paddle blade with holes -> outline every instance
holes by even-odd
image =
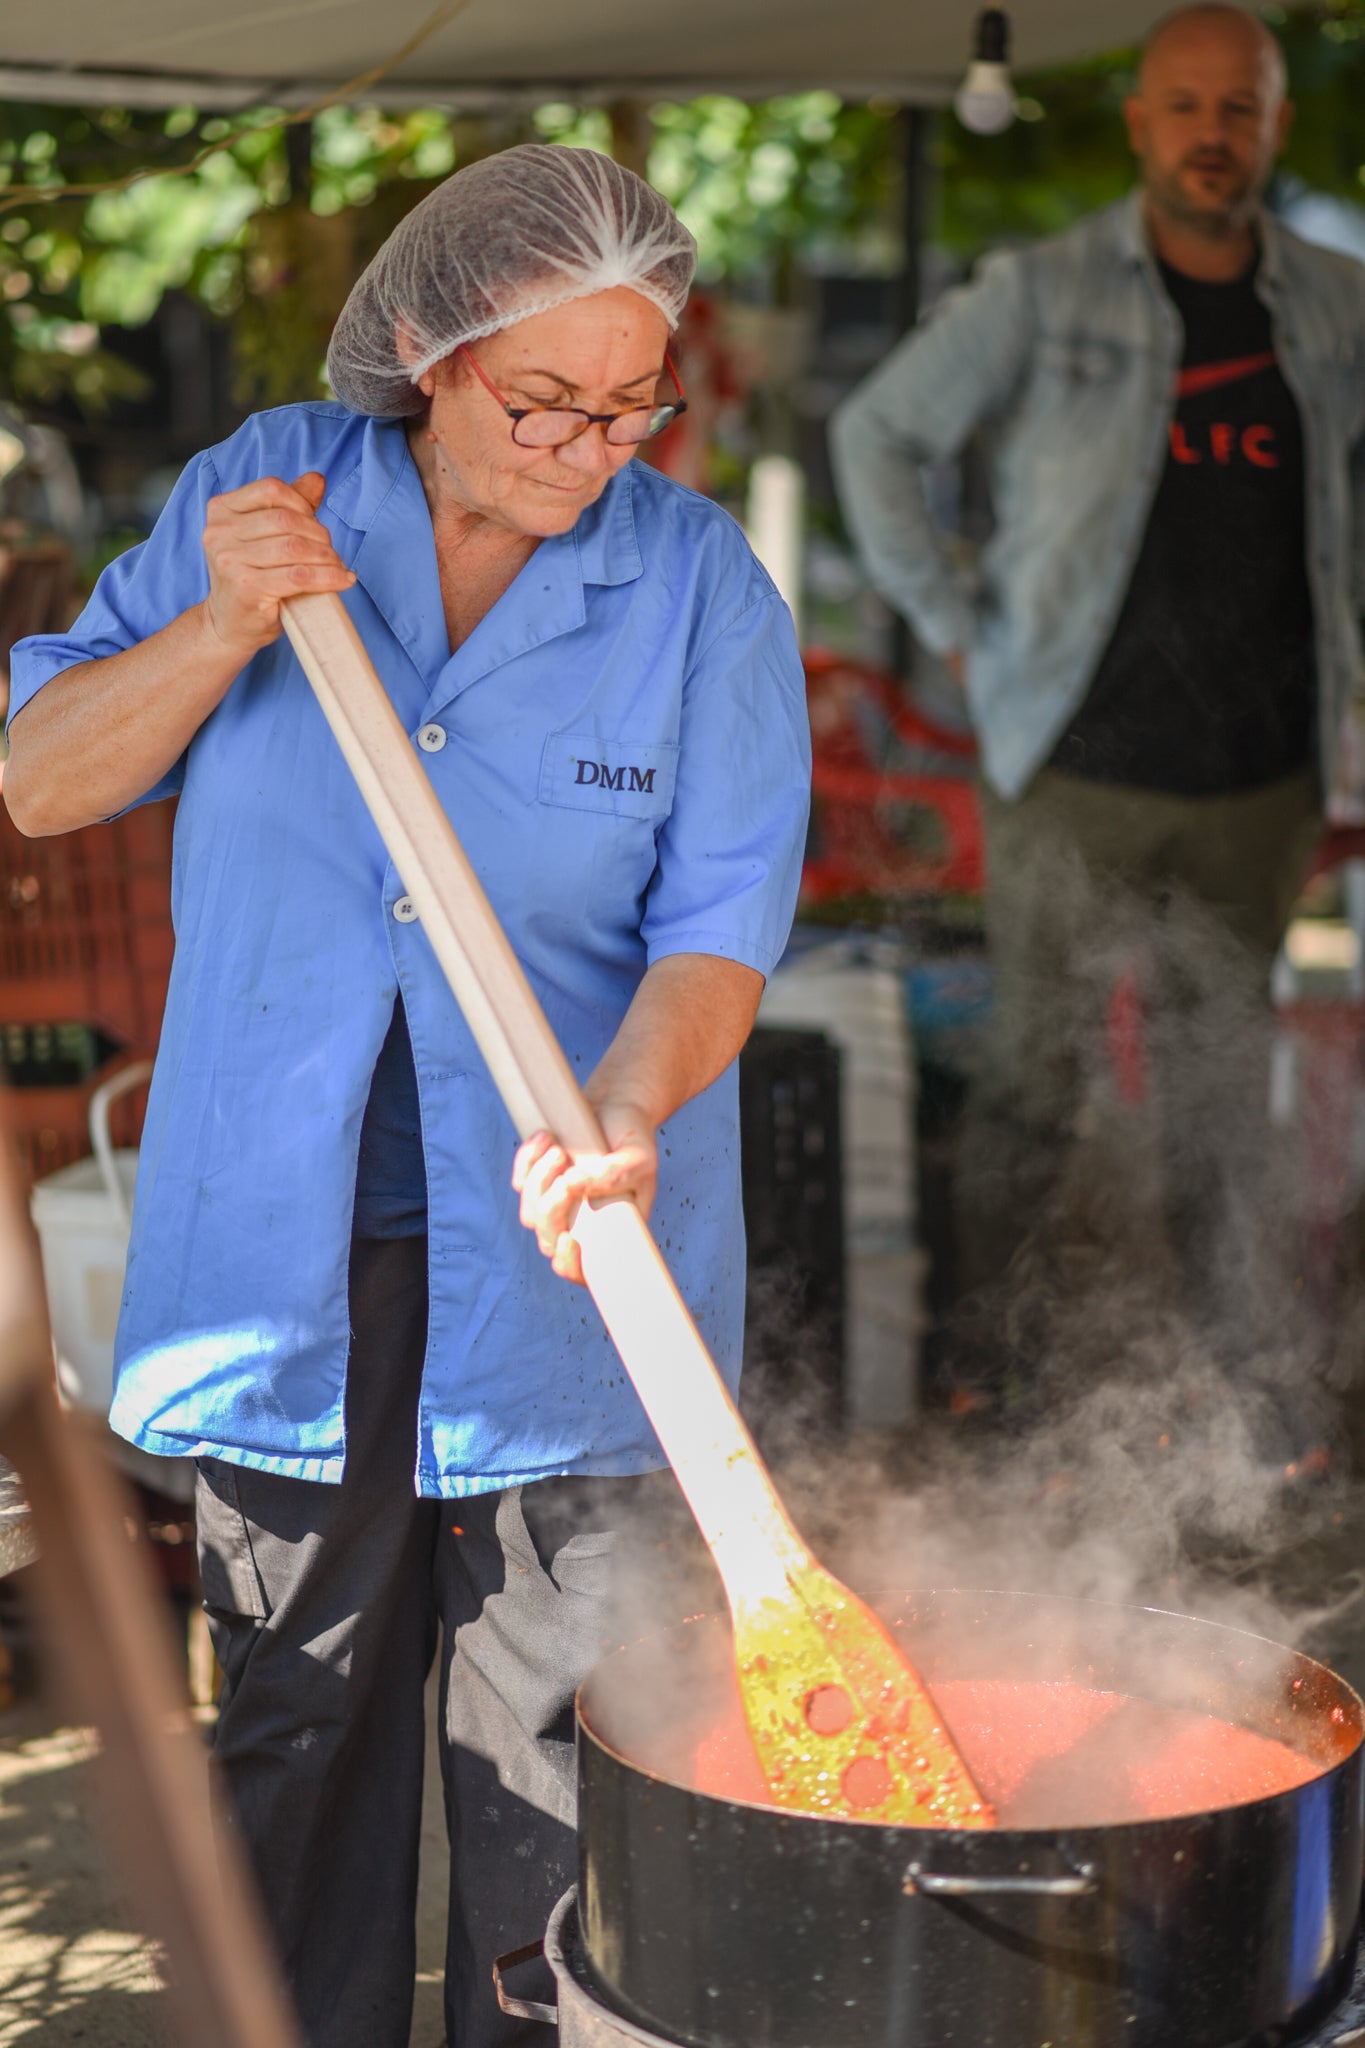
[[[738,1678],[744,1714],[774,1802],[805,1812],[961,1830],[992,1825],[994,1817],[952,1743],[933,1701],[883,1623],[839,1581],[812,1561],[788,1572],[789,1599],[752,1606],[742,1602],[733,1610]]]
[[[988,1826],[993,1822],[923,1687],[879,1622],[849,1591],[815,1565],[787,1518],[755,1446],[636,1206],[619,1201],[582,1209],[575,1225],[587,1284],[718,1566],[733,1615],[740,1694],[774,1800],[806,1811],[954,1827]],[[288,601],[283,608],[287,632],[520,1137],[548,1130],[573,1157],[603,1152],[604,1137],[339,598],[321,594]]]

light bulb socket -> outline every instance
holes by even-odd
[[[993,7],[985,9],[978,15],[974,32],[973,55],[976,62],[1003,66],[1008,64],[1010,45],[1010,25],[1005,9]]]

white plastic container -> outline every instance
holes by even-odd
[[[106,1420],[113,1396],[114,1341],[123,1292],[138,1155],[136,1149],[113,1149],[109,1132],[109,1105],[150,1077],[151,1062],[143,1060],[126,1066],[94,1092],[90,1105],[90,1133],[94,1154],[52,1174],[34,1187],[29,1205],[40,1243],[60,1396],[68,1404]],[[128,1475],[180,1500],[191,1497],[193,1467],[189,1460],[153,1458],[111,1435],[111,1456]]]
[[[843,1129],[844,1200],[849,1251],[859,1253],[899,1252],[912,1242],[915,1222],[913,1141],[915,1070],[899,945],[878,938],[838,936],[789,954],[770,977],[758,1011],[760,1024],[820,1030],[836,1043],[841,1053],[841,1118]]]

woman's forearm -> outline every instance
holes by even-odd
[[[584,1091],[594,1106],[629,1103],[637,1108],[654,1129],[718,1077],[739,1053],[752,1030],[765,978],[752,968],[710,955],[682,954],[663,959],[648,969],[617,1034]]]
[[[79,664],[53,677],[14,718],[4,778],[5,804],[18,828],[31,837],[63,832],[108,817],[144,796],[175,765],[193,736],[225,694],[243,664],[243,651],[226,646],[200,603],[143,642],[116,655]]]
[[[327,485],[320,472],[308,472],[291,483],[269,476],[208,500],[202,543],[209,577],[209,597],[123,653],[75,666],[50,680],[12,721],[4,787],[6,805],[20,830],[34,836],[57,833],[105,818],[143,797],[167,774],[250,659],[282,633],[282,601],[310,592],[348,590],[356,582],[316,515]]]

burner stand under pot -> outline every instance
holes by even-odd
[[[558,2008],[517,1999],[504,1984],[502,1971],[513,1967],[512,1958],[502,1958],[497,1974],[499,2001],[505,2011],[520,2017],[542,2021],[547,2025],[546,2048],[553,2048],[549,2028],[557,2026],[558,2048],[652,2048],[678,2048],[668,2037],[646,2030],[611,2012],[593,1988],[583,1955],[574,1886],[561,1898],[551,1917],[542,1947],[555,1976]],[[1283,2044],[1283,2048],[1365,2048],[1365,1944],[1361,1944],[1350,1989],[1330,2017],[1311,2034]],[[539,1943],[534,1950],[517,1952],[523,1960],[539,1950]],[[1065,2042],[1058,2042],[1055,2048],[1069,2048]]]
[[[506,2014],[557,2026],[558,2048],[668,2048],[677,2048],[667,2038],[639,2027],[611,2012],[591,1986],[579,1934],[576,1886],[569,1889],[554,1908],[543,1942],[498,1959],[494,1972],[499,2004]],[[542,1952],[555,1977],[557,2007],[517,1998],[505,1983],[505,1973]],[[545,2048],[551,2048],[551,2037],[547,2031]]]

